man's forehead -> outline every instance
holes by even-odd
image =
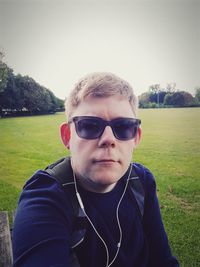
[[[96,116],[100,116],[125,117],[123,116],[130,117],[134,117],[134,114],[128,99],[120,95],[116,95],[112,96],[100,97],[90,96],[86,97],[78,106],[74,111],[72,115],[72,116],[87,115]]]

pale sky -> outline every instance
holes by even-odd
[[[5,61],[13,69],[15,74],[28,75],[47,88],[53,91],[57,97],[64,99],[78,79],[90,72],[101,71],[107,71],[115,73],[128,81],[133,87],[137,95],[147,90],[150,84],[159,83],[163,88],[168,83],[175,82],[177,89],[184,90],[194,93],[194,88],[200,85],[200,0],[61,0],[0,0],[0,46],[6,54]]]

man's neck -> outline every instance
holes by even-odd
[[[92,181],[86,178],[83,178],[77,177],[77,181],[79,185],[85,189],[85,190],[97,193],[106,193],[112,191],[113,188],[115,187],[116,183],[111,184],[107,185],[109,184],[103,184],[95,183]]]

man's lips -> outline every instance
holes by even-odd
[[[99,160],[95,160],[92,162],[97,163],[117,163],[118,161],[111,159],[97,159]]]

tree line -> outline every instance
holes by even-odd
[[[57,111],[64,110],[64,101],[56,97],[51,90],[48,89],[38,83],[32,78],[28,76],[23,76],[20,74],[15,75],[13,71],[3,60],[4,55],[3,52],[0,52],[0,117],[8,116],[27,115],[43,114],[54,113]]]
[[[200,107],[200,87],[197,87],[195,91],[195,96],[194,96],[188,92],[179,90],[176,90],[176,84],[174,83],[169,83],[171,84],[167,84],[166,88],[161,88],[159,84],[156,84],[149,86],[149,90],[139,96],[139,107],[142,108],[150,108],[179,107]]]
[[[7,116],[28,115],[43,114],[54,113],[58,111],[64,110],[64,101],[56,97],[53,92],[38,83],[32,78],[28,76],[23,76],[20,74],[15,75],[12,69],[3,61],[4,53],[0,50],[0,117]],[[161,88],[159,84],[156,84],[149,86],[149,90],[139,96],[139,107],[142,108],[173,107],[200,107],[200,87],[196,88],[195,96],[193,96],[188,92],[176,90],[176,83],[171,83],[167,84],[166,88]]]

